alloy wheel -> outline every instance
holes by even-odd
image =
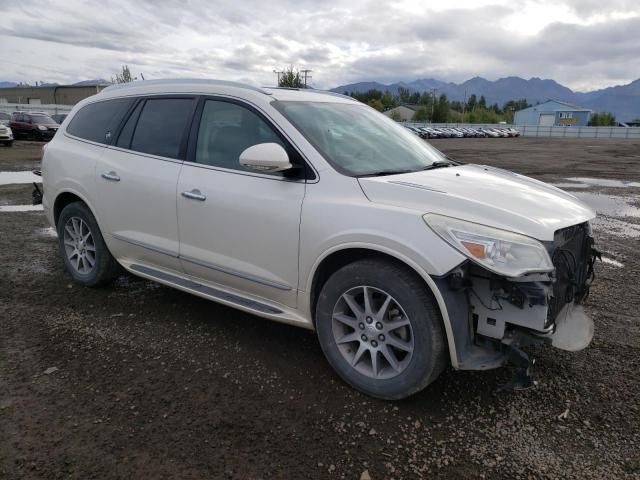
[[[334,340],[343,358],[361,374],[374,379],[390,379],[400,374],[407,368],[414,350],[414,339],[411,321],[400,304],[388,293],[380,289],[369,286],[359,286],[351,289],[340,296],[334,308],[332,316],[332,331]]]
[[[64,246],[66,255],[70,265],[77,272],[84,275],[89,274],[94,268],[96,261],[96,249],[92,233],[87,223],[82,219],[78,217],[71,217],[66,223],[64,229]]]

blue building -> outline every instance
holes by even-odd
[[[521,125],[560,126],[587,126],[589,122],[592,111],[588,109],[579,107],[566,102],[551,100],[516,112],[514,119],[514,125]]]

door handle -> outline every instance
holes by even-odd
[[[206,196],[199,191],[201,190],[195,189],[194,189],[190,191],[185,191],[181,193],[183,197],[190,199],[201,201],[205,201],[206,200]]]
[[[120,181],[120,177],[113,171],[109,171],[111,172],[103,173],[102,172],[101,177],[107,180],[119,182],[117,181]]]

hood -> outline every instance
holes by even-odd
[[[572,195],[548,184],[509,171],[487,166],[471,164],[389,176],[358,178],[360,184],[369,201],[404,208],[409,208],[423,213],[437,213],[519,233],[544,241],[553,241],[555,230],[590,220],[596,216],[595,212]]]

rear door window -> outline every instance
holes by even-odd
[[[123,98],[98,102],[87,105],[80,109],[71,120],[66,130],[70,134],[78,137],[84,139],[99,143],[107,144],[111,142],[111,137],[115,132],[131,104],[133,100],[129,98]]]
[[[186,144],[186,134],[191,122],[194,106],[194,98],[152,98],[145,101],[136,124],[130,146],[130,150],[176,159],[181,158],[183,149]],[[124,134],[129,125],[125,125]]]

